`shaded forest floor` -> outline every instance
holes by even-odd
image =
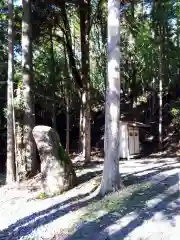
[[[120,161],[120,170],[123,182],[123,187],[118,193],[111,194],[100,200],[96,198],[96,191],[94,191],[100,183],[103,166],[103,159],[94,157],[92,163],[87,167],[82,166],[80,157],[77,156],[73,161],[76,168],[76,172],[79,178],[80,184],[75,188],[61,195],[45,199],[38,199],[39,193],[36,191],[28,190],[26,186],[13,187],[1,186],[0,191],[0,239],[37,239],[61,239],[65,240],[76,239],[107,239],[115,239],[119,240],[124,239],[131,239],[135,240],[146,239],[160,239],[164,240],[169,239],[178,240],[178,227],[180,223],[179,177],[180,167],[180,161],[176,158],[148,158],[126,161]]]

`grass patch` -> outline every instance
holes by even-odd
[[[73,222],[73,226],[69,228],[69,234],[75,236],[80,236],[84,234],[89,235],[92,230],[90,226],[95,227],[100,231],[101,227],[106,226],[107,223],[113,222],[122,218],[128,214],[134,214],[140,216],[143,212],[148,214],[149,210],[148,201],[155,198],[160,194],[166,194],[166,190],[174,184],[168,178],[168,181],[164,181],[155,185],[148,182],[144,182],[128,186],[123,188],[117,192],[108,195],[100,200],[95,200],[86,206],[87,207],[82,208],[80,214],[78,214],[78,218],[74,224]],[[178,199],[178,193],[172,196],[172,199]],[[170,201],[169,199],[165,201]]]
[[[39,193],[39,195],[37,197],[37,199],[42,199],[40,200],[46,199],[50,197],[47,193],[43,192]]]
[[[171,198],[167,198],[166,194],[168,189],[176,183],[176,179],[172,177],[166,179],[159,183],[154,185],[150,182],[144,182],[138,183],[122,188],[118,192],[110,194],[106,196],[101,200],[95,199],[90,202],[85,206],[73,212],[71,222],[68,226],[66,230],[68,235],[71,235],[72,239],[87,239],[91,235],[93,231],[98,233],[104,228],[123,218],[130,215],[134,218],[138,218],[143,219],[146,214],[148,217],[152,207],[152,211],[156,211],[149,201],[153,199],[162,200],[165,204],[169,204],[172,200],[178,199],[178,193],[171,196]],[[163,199],[159,196],[163,196]],[[161,201],[160,202],[157,204],[161,204]]]
[[[115,193],[110,194],[100,200],[95,200],[86,206],[87,207],[82,208],[78,215],[78,217],[68,230],[68,234],[75,238],[84,239],[89,238],[87,237],[92,235],[92,231],[100,232],[104,228],[114,222],[121,219],[129,214],[133,214],[135,216],[139,217],[144,213],[148,214],[149,210],[148,201],[155,198],[160,194],[165,194],[167,187],[171,186],[170,182],[168,186],[163,182],[162,184],[152,185],[149,181],[140,183],[125,187]],[[173,195],[171,199],[177,199],[177,195]]]
[[[81,218],[82,220],[82,217],[85,221],[94,220],[99,216],[98,212],[99,213],[105,213],[114,212],[116,211],[121,212],[124,208],[127,202],[127,201],[133,203],[134,207],[136,207],[141,203],[140,199],[143,200],[142,198],[145,197],[143,193],[143,192],[151,187],[151,183],[142,183],[140,184],[133,185],[126,187],[122,188],[122,189],[115,193],[110,194],[106,196],[101,200],[96,200],[94,201],[86,207],[86,211],[87,211]]]
[[[83,223],[92,222],[100,223],[102,221],[99,219],[105,215],[113,213],[114,214],[118,215],[118,218],[122,218],[120,217],[126,213],[124,212],[130,212],[144,204],[147,198],[146,194],[143,194],[150,190],[152,186],[150,183],[144,183],[146,182],[137,184],[125,187],[115,193],[109,194],[102,199],[100,200],[95,200],[93,201],[85,207],[82,208],[79,217],[75,223],[68,229],[68,234],[73,234],[77,229],[77,225],[79,225],[79,223]]]

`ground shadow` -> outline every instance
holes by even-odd
[[[49,223],[67,214],[71,211],[74,211],[85,206],[96,198],[94,197],[88,199],[83,201],[79,201],[87,197],[90,193],[95,191],[97,187],[95,187],[95,188],[91,190],[92,191],[86,194],[80,195],[73,197],[63,202],[54,205],[48,208],[38,212],[36,212],[19,220],[13,224],[8,227],[8,228],[1,231],[0,232],[0,240],[8,239],[17,240],[30,234],[36,229],[39,227]]]
[[[154,207],[149,207],[146,205],[147,201],[155,197],[159,194],[163,193],[168,188],[174,186],[176,187],[178,180],[179,182],[178,174],[173,175],[165,179],[160,183],[149,188],[142,192],[136,191],[126,200],[123,206],[116,212],[111,212],[99,218],[94,221],[82,222],[78,229],[71,236],[67,236],[65,240],[76,240],[74,239],[83,240],[87,240],[98,239],[96,240],[105,239],[111,239],[122,240],[130,233],[138,227],[142,225],[146,221],[152,218],[156,212],[162,212],[165,218],[169,220],[173,225],[174,218],[178,213],[180,211],[180,207],[177,202],[179,195],[178,186],[177,191],[165,196],[165,198],[158,203]],[[126,225],[124,227],[120,228],[121,225],[116,221],[123,218],[126,215],[133,212],[135,213],[135,218]],[[108,233],[107,227],[113,224],[116,224],[116,231],[113,231],[113,233]],[[175,204],[171,206],[168,205],[173,202]]]
[[[93,160],[88,163],[84,164],[85,163],[81,161],[77,161],[77,162],[73,164],[75,169],[81,170],[79,169],[85,169],[94,168],[100,165],[103,165],[104,162],[100,159],[98,160]]]
[[[21,219],[16,222],[0,232],[0,239],[9,239],[17,240],[30,234],[36,229],[42,226],[62,217],[67,214],[71,211],[75,211],[90,204],[93,200],[98,200],[98,198],[87,196],[91,194],[89,193],[87,194],[81,195],[72,198],[60,203],[54,205],[49,208],[43,210],[32,214]],[[134,192],[134,194],[126,200],[125,204],[125,208],[124,212],[121,212],[121,217],[127,213],[136,210],[137,214],[142,214],[140,210],[144,207],[147,200],[154,197],[158,194],[163,192],[167,187],[177,183],[178,179],[178,175],[174,175],[167,178],[161,183],[143,192],[139,196],[139,192]],[[138,173],[129,174],[123,177],[123,184],[125,187],[134,184],[139,183],[143,181],[148,181],[150,177],[166,170],[173,169],[170,166],[163,169],[161,169],[162,165],[161,167],[155,167],[150,169],[155,171],[148,174],[147,173],[142,176],[138,177],[132,174]],[[113,213],[109,213],[107,216],[103,216],[99,221],[102,223],[100,228],[99,222],[89,222],[85,224],[75,233],[74,238],[69,239],[76,239],[76,234],[81,234],[81,232],[86,232],[86,228],[91,229],[95,225],[99,233],[104,228],[118,219],[117,216],[112,218]],[[135,197],[137,204],[132,206],[133,201]],[[93,174],[96,176],[101,173],[97,171]],[[90,239],[97,239],[91,236]],[[89,239],[87,238],[77,238],[80,239]],[[92,190],[93,192],[96,187]]]
[[[144,181],[147,181],[152,177],[160,173],[162,173],[169,170],[177,169],[177,165],[176,167],[174,167],[170,165],[174,165],[175,162],[171,163],[167,163],[163,161],[164,164],[163,164],[159,166],[154,166],[151,168],[141,170],[128,174],[122,174],[121,176],[123,185],[126,186],[132,185],[133,184],[140,183]],[[78,183],[81,184],[92,179],[92,178],[99,177],[102,175],[102,170],[96,170],[94,171],[88,172],[83,174],[78,177]],[[138,174],[142,174],[141,176],[137,176]],[[149,170],[149,174],[148,172]],[[131,167],[132,169],[132,166]]]
[[[79,176],[78,179],[78,184],[81,184],[86,182],[87,181],[92,180],[90,179],[94,178],[98,176],[101,176],[102,172],[102,170],[98,170],[96,171],[88,172]]]
[[[142,143],[143,147],[143,149],[140,153],[133,156],[133,159],[142,159],[146,158],[147,159],[154,158],[158,159],[165,158],[171,158],[169,157],[173,158],[177,157],[176,151],[179,149],[177,147],[171,148],[171,150],[166,149],[168,148],[164,148],[164,152],[163,153],[162,151],[160,155],[160,150],[158,149],[153,148],[155,147],[151,147],[151,144],[148,144]],[[158,143],[155,144],[158,145]]]

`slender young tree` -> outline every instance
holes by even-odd
[[[102,196],[109,192],[117,191],[120,187],[119,161],[119,156],[118,152],[119,146],[119,131],[120,109],[120,11],[119,13],[120,5],[120,0],[108,0],[108,72],[106,88],[105,118],[105,131],[104,146],[105,156],[103,174],[100,190],[100,195]]]
[[[8,25],[8,69],[7,90],[7,162],[6,171],[7,169],[6,176],[6,183],[9,184],[13,183],[15,180],[15,151],[14,130],[14,116],[13,95],[13,88],[14,68],[14,62],[13,64],[14,58],[14,44],[13,23],[13,0],[8,0],[8,14],[9,18]]]

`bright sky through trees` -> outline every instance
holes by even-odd
[[[20,0],[15,0],[14,3],[15,6],[19,6],[22,5],[22,1]]]

